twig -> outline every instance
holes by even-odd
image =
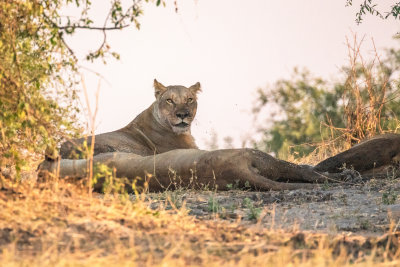
[[[55,24],[54,26],[59,29],[61,30],[72,29],[72,28],[77,29],[97,30],[104,31],[115,30],[119,30],[131,26],[129,25],[123,25],[116,27],[99,27],[83,26],[79,25],[69,26],[59,26]]]
[[[92,194],[92,190],[93,172],[93,160],[95,141],[95,122],[98,110],[98,105],[100,86],[101,84],[99,79],[98,87],[96,93],[96,102],[95,109],[94,113],[92,113],[86,86],[85,84],[83,75],[81,75],[81,80],[85,97],[87,107],[88,111],[90,126],[91,139],[91,143],[88,157],[87,166],[89,172],[88,181],[88,193],[91,198]]]

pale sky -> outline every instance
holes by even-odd
[[[108,39],[113,49],[121,54],[121,61],[109,59],[106,66],[99,61],[93,64],[81,60],[80,64],[100,73],[108,82],[101,81],[101,86],[96,134],[118,129],[126,125],[137,115],[154,101],[153,78],[166,85],[180,85],[189,86],[200,81],[203,91],[199,96],[199,105],[196,119],[192,126],[192,132],[200,148],[205,148],[205,140],[209,140],[213,130],[219,137],[219,145],[223,146],[222,138],[228,135],[233,137],[235,146],[240,146],[241,140],[255,136],[251,107],[255,100],[257,88],[272,84],[279,79],[289,77],[294,67],[307,67],[314,75],[326,78],[333,78],[338,75],[340,67],[347,62],[346,36],[351,37],[351,31],[357,33],[360,38],[366,34],[365,48],[367,52],[371,52],[370,37],[374,38],[377,47],[381,52],[385,48],[398,47],[398,41],[393,40],[393,35],[400,30],[399,21],[389,20],[381,20],[368,15],[360,26],[355,24],[355,14],[360,1],[354,1],[354,7],[345,7],[346,0],[252,0],[248,1],[230,0],[184,0],[178,1],[179,13],[175,13],[172,1],[167,1],[167,7],[155,7],[154,3],[144,5],[144,15],[140,18],[141,26],[140,31],[133,27],[108,34]],[[101,39],[101,33],[81,31],[69,41],[79,57],[83,57],[84,52],[98,45]],[[83,71],[89,94],[93,97],[100,79],[89,71]],[[106,7],[99,7],[95,11],[100,18]],[[383,3],[389,4],[395,1],[379,1],[379,5],[383,7]]]

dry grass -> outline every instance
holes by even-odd
[[[291,231],[283,230],[276,224],[271,228],[266,228],[259,222],[252,225],[242,224],[240,218],[234,222],[223,221],[216,218],[212,220],[200,220],[189,215],[184,203],[181,208],[166,209],[167,204],[174,207],[172,200],[156,209],[152,208],[152,200],[144,194],[132,198],[125,194],[114,194],[94,195],[89,184],[76,184],[57,179],[38,183],[32,177],[16,184],[12,178],[5,178],[0,176],[0,266],[127,266],[146,265],[165,266],[169,265],[246,266],[400,266],[400,234],[394,224],[387,233],[379,237],[368,237],[341,234],[331,235],[297,231],[295,225]],[[364,118],[379,118],[385,98],[385,91],[377,98],[369,98],[372,111],[364,112],[366,106],[358,105],[360,97],[353,111],[348,103],[348,114],[358,114],[356,122],[364,123],[354,128],[360,130],[355,136],[363,136],[365,129],[373,131],[379,128],[379,121],[368,121]],[[323,144],[318,151],[300,161],[304,163],[314,163],[342,150],[334,140]],[[97,105],[93,114],[87,102],[89,116],[91,137],[94,144],[94,133]],[[355,77],[348,82],[354,93],[358,93],[359,84]],[[362,66],[367,70],[365,83],[371,88],[373,83],[367,78],[372,76],[372,70]],[[352,48],[354,60],[360,55],[356,43]],[[89,165],[89,182],[93,177],[93,165]],[[93,156],[93,146],[88,153],[90,162]]]
[[[2,178],[0,193],[0,266],[98,266],[175,265],[240,266],[244,265],[281,266],[342,266],[351,265],[374,266],[378,264],[393,266],[400,264],[399,234],[392,231],[378,238],[368,238],[357,236],[315,234],[305,232],[276,230],[263,228],[257,223],[250,227],[240,223],[240,219],[232,224],[221,220],[199,220],[189,215],[186,208],[168,210],[164,208],[150,209],[151,201],[146,195],[141,195],[132,200],[126,195],[109,194],[89,196],[87,186],[74,184],[61,180],[55,180],[44,183],[37,183],[30,180],[17,184]],[[280,229],[276,224],[275,229]]]
[[[321,132],[327,129],[329,133],[327,137],[321,136],[322,141],[311,143],[305,143],[291,146],[290,148],[303,146],[315,148],[314,152],[305,157],[301,158],[289,154],[287,160],[298,163],[309,164],[314,165],[323,160],[350,148],[354,145],[377,135],[392,132],[397,133],[399,128],[399,120],[392,111],[390,117],[384,112],[390,102],[399,97],[399,90],[393,90],[390,79],[390,75],[387,68],[383,63],[377,50],[373,39],[371,39],[373,49],[372,56],[363,57],[362,50],[365,40],[353,33],[351,37],[346,37],[346,44],[348,51],[348,67],[343,69],[346,78],[342,98],[342,106],[344,113],[343,119],[346,127],[342,128],[334,125],[328,116],[326,122],[321,122]],[[384,125],[389,121],[395,122],[396,127]]]

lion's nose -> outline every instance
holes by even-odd
[[[178,111],[176,114],[177,117],[183,120],[184,119],[189,116],[189,112],[187,111]]]

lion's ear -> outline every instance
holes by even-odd
[[[197,83],[189,87],[189,91],[190,90],[195,94],[196,94],[201,91],[201,86],[199,82],[197,82]]]
[[[167,91],[167,86],[166,88],[163,84],[159,83],[155,78],[154,80],[155,96],[157,99],[166,89]]]

